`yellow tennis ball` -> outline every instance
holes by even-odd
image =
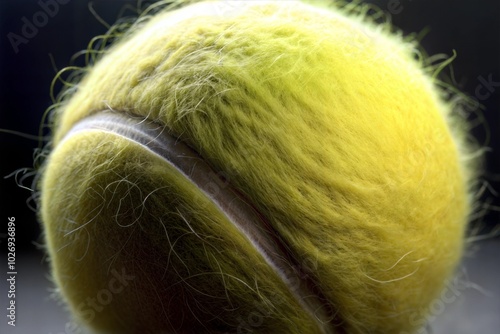
[[[462,135],[452,127],[450,104],[442,100],[432,78],[414,56],[415,44],[351,11],[291,1],[200,2],[158,14],[111,47],[77,86],[76,93],[56,110],[52,150],[43,171],[41,186],[41,213],[54,279],[77,320],[101,333],[389,333],[412,332],[424,325],[429,306],[438,296],[460,260],[471,201],[468,191],[473,174],[465,162]]]

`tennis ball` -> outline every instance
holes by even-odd
[[[470,189],[474,173],[467,161],[463,133],[452,117],[452,105],[443,100],[433,78],[415,56],[416,46],[384,25],[376,25],[358,9],[326,6],[326,2],[264,1],[232,2],[196,2],[160,12],[136,25],[131,32],[112,46],[77,85],[74,94],[56,108],[50,154],[41,172],[41,216],[54,279],[75,319],[99,333],[389,333],[412,332],[425,324],[425,314],[454,271],[463,251],[467,219],[472,207]]]

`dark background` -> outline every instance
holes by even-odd
[[[0,128],[13,130],[37,136],[43,112],[51,105],[49,90],[51,81],[58,70],[70,65],[71,56],[85,48],[92,37],[104,33],[108,30],[89,9],[90,4],[101,18],[110,24],[114,23],[126,5],[137,9],[137,1],[112,0],[41,0],[45,2],[56,2],[58,9],[45,21],[37,13],[43,10],[38,0],[0,0]],[[495,191],[500,192],[500,138],[499,134],[500,114],[500,0],[467,1],[436,0],[384,0],[380,1],[368,1],[391,13],[393,23],[407,33],[431,29],[421,43],[430,55],[441,53],[452,55],[454,49],[458,55],[453,64],[456,79],[462,90],[478,100],[485,108],[481,111],[489,124],[475,127],[473,133],[480,143],[491,148],[486,155],[487,161],[485,179],[489,184],[481,201],[490,203],[489,213],[484,218],[484,234],[500,221],[499,209],[500,203]],[[17,250],[33,250],[40,232],[35,212],[29,208],[35,205],[30,192],[17,186],[14,177],[3,178],[17,169],[33,166],[33,154],[39,142],[14,135],[0,132],[0,233],[6,233],[7,217],[16,216],[17,228]],[[37,18],[40,26],[36,32],[15,50],[8,36],[12,33],[23,36],[24,17],[31,23]],[[497,86],[484,87],[484,80],[494,82]],[[26,178],[23,184],[31,187],[32,178]],[[123,11],[125,16],[134,14],[131,9]],[[471,117],[477,117],[477,113],[472,112]]]

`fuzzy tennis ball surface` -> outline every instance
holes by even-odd
[[[56,110],[52,150],[43,170],[41,185],[41,214],[55,281],[75,318],[99,333],[410,333],[424,326],[429,305],[438,296],[455,269],[463,251],[464,233],[471,204],[468,191],[472,173],[465,163],[462,135],[452,128],[451,106],[441,99],[434,82],[414,56],[415,45],[360,16],[343,8],[329,8],[298,2],[201,2],[157,14],[110,48],[77,86],[77,91]]]

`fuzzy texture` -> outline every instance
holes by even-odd
[[[202,194],[159,159],[127,141],[97,132],[87,132],[62,142],[64,136],[78,121],[107,108],[153,120],[196,150],[217,171],[221,171],[269,221],[302,265],[308,268],[336,313],[332,323],[333,333],[397,333],[415,330],[424,324],[428,306],[437,297],[460,259],[470,202],[467,185],[472,177],[463,160],[461,137],[450,129],[450,106],[439,98],[435,85],[414,56],[414,45],[359,17],[347,15],[343,10],[322,8],[298,2],[249,2],[237,6],[217,2],[193,4],[178,10],[159,14],[135,33],[114,45],[83,79],[73,97],[60,107],[56,116],[53,151],[45,167],[42,183],[42,218],[56,282],[75,316],[98,331],[118,333],[202,333],[206,332],[319,333],[315,320],[301,309],[287,287],[242,234]],[[107,286],[111,268],[125,268],[137,278],[90,320],[82,310],[81,304]]]

